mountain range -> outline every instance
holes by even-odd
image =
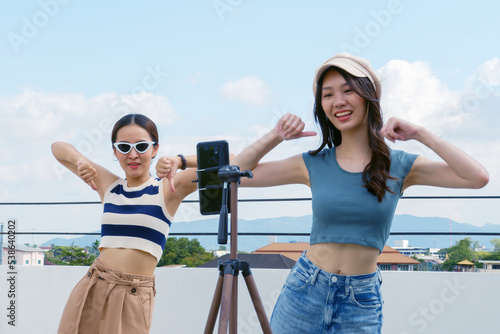
[[[285,217],[251,220],[238,220],[238,233],[274,233],[278,234],[289,233],[309,233],[311,229],[312,215],[298,217]],[[392,226],[391,233],[408,232],[450,232],[450,219],[438,217],[420,217],[409,215],[395,215]],[[451,246],[457,241],[469,237],[487,248],[491,248],[490,240],[500,237],[500,224],[489,223],[480,227],[465,223],[451,221],[451,232],[483,232],[498,233],[498,236],[480,236],[452,235],[451,240]],[[268,236],[238,236],[238,250],[242,251],[251,252],[272,242],[294,242],[309,241],[309,236]],[[394,247],[394,241],[402,239],[409,240],[409,246],[431,248],[446,248],[450,246],[450,235],[391,235],[386,244]],[[189,222],[180,222],[172,224],[170,232],[172,237],[182,237],[181,233],[217,233],[219,222],[219,217]],[[65,246],[74,245],[82,247],[89,246],[96,240],[100,239],[100,235],[89,235],[70,239],[55,238],[46,242],[40,246]],[[220,249],[216,235],[204,236],[189,235],[189,239],[196,238],[206,250]]]

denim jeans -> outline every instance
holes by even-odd
[[[304,252],[294,266],[285,283],[274,309],[271,319],[271,326],[274,334],[337,333],[380,333],[382,325],[382,299],[380,288],[382,281],[379,270],[371,274],[344,276],[326,272],[315,265],[307,258]]]

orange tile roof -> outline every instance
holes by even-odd
[[[304,250],[308,249],[310,245],[308,242],[298,242],[296,243],[272,243],[256,250],[251,254],[281,254],[295,261],[297,261]]]
[[[289,258],[297,262],[303,252],[288,252],[282,251],[280,252],[254,252],[251,254],[280,254]]]
[[[294,242],[292,243],[272,243],[256,250],[254,251],[257,253],[264,253],[282,251],[288,252],[293,251],[301,252],[305,250],[310,246],[309,242]]]
[[[377,262],[379,264],[420,264],[420,262],[414,259],[409,257],[402,254],[398,251],[388,246],[384,246],[383,252],[379,255]]]
[[[290,258],[297,261],[304,250],[308,249],[310,245],[308,242],[298,242],[296,243],[272,243],[256,250],[251,254],[281,254]],[[379,256],[377,262],[379,264],[419,264],[420,262],[412,258],[406,256],[402,254],[398,251],[388,246],[384,246],[383,252]]]
[[[385,245],[383,250],[382,253],[400,253],[399,251],[389,246]]]

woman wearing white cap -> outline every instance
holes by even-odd
[[[382,298],[380,293],[381,277],[377,267],[377,259],[387,240],[397,203],[406,188],[416,185],[424,185],[454,188],[481,188],[489,182],[488,172],[478,163],[462,151],[423,128],[397,118],[391,118],[384,126],[380,108],[381,87],[375,72],[367,60],[344,53],[331,57],[316,70],[313,86],[315,100],[314,115],[321,128],[323,141],[319,148],[284,160],[260,163],[260,159],[284,140],[316,135],[314,132],[304,132],[304,123],[296,116],[288,114],[283,116],[274,129],[239,154],[231,163],[253,171],[254,178],[241,180],[244,186],[274,186],[295,183],[311,187],[313,219],[309,249],[303,253],[288,277],[273,312],[271,324],[274,333],[379,333],[382,325]],[[414,139],[426,145],[441,157],[442,161],[431,161],[421,156],[390,149],[384,141],[384,137],[392,141]]]

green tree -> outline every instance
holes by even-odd
[[[415,260],[420,262],[421,263],[417,266],[414,266],[414,271],[428,271],[428,267],[424,260],[416,257],[416,255],[413,255],[411,258]]]
[[[50,261],[59,265],[82,265],[86,266],[92,264],[96,257],[90,254],[83,248],[76,246],[57,246],[48,251],[45,255],[46,259]]]
[[[190,240],[187,238],[168,238],[161,258],[158,264],[159,267],[169,265],[185,265],[189,267],[195,267],[214,259],[216,257],[211,253],[206,251],[201,245],[197,239]]]
[[[490,242],[494,247],[493,253],[500,253],[500,239],[496,238],[490,241]]]
[[[443,248],[441,249],[437,252],[437,253],[440,259],[442,260],[446,260],[446,257],[449,251],[449,248]]]
[[[92,244],[91,246],[86,246],[85,249],[89,254],[95,257],[98,257],[100,253],[99,248],[98,250],[99,244],[99,240],[95,240]]]
[[[475,244],[471,238],[467,238],[456,242],[455,246],[451,247],[447,249],[447,259],[441,266],[444,270],[451,271],[454,269],[458,262],[465,260],[474,261],[474,252],[473,248]]]
[[[494,252],[484,256],[482,259],[485,260],[492,260],[496,261],[500,260],[500,251],[498,252]]]

